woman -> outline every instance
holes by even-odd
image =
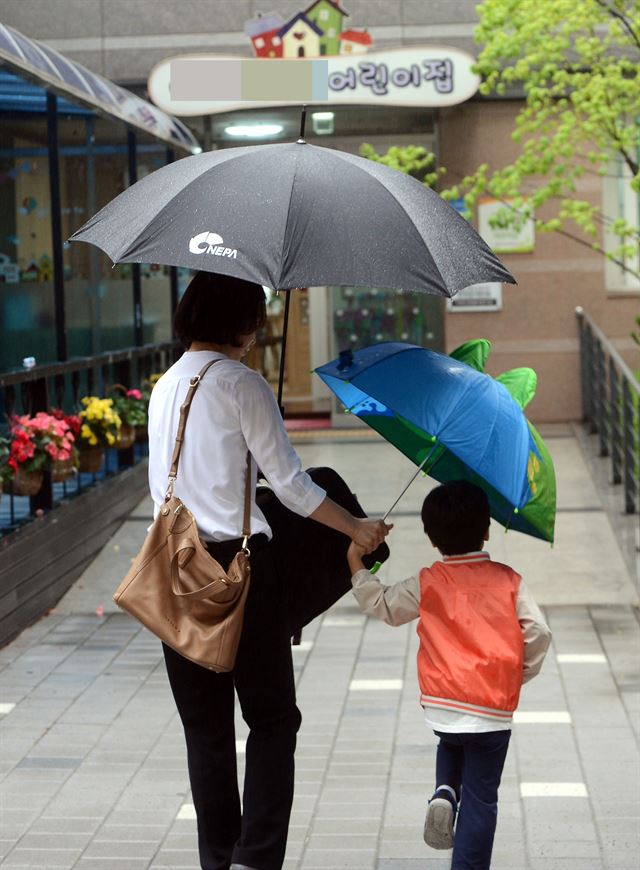
[[[209,360],[218,360],[201,380],[190,410],[174,493],[189,507],[210,553],[226,568],[241,545],[244,480],[247,448],[252,456],[253,491],[258,466],[279,499],[293,512],[312,518],[344,534],[370,551],[380,544],[390,529],[381,521],[356,518],[339,506],[304,472],[289,440],[271,389],[264,379],[241,362],[267,317],[263,287],[237,278],[201,272],[194,277],[176,310],[175,332],[188,350],[161,378],[152,392],[149,410],[149,474],[151,494],[157,510],[164,498],[180,411],[190,380]],[[185,731],[190,781],[197,816],[200,859],[202,870],[279,870],[283,864],[293,793],[295,743],[301,717],[296,702],[288,620],[284,617],[284,584],[275,569],[271,528],[253,499],[250,547],[252,575],[236,666],[231,674],[217,674],[184,658],[167,646],[163,647],[170,684]],[[234,715],[234,687],[249,729],[242,811],[237,785]]]

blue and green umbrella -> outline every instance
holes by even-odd
[[[479,484],[488,495],[492,517],[505,526],[553,543],[556,506],[555,474],[552,459],[541,437],[522,411],[536,392],[536,374],[529,368],[514,369],[494,378],[483,371],[491,347],[488,341],[481,339],[465,343],[448,356],[417,346],[399,342],[388,342],[345,353],[315,370],[351,414],[355,414],[397,448],[427,474],[441,482],[463,479]]]

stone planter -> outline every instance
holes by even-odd
[[[104,460],[104,448],[100,447],[84,447],[79,450],[79,471],[85,473],[97,473],[100,469]]]

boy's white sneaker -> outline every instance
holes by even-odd
[[[455,810],[453,802],[447,797],[438,796],[439,789],[429,803],[424,828],[424,840],[426,844],[435,849],[444,850],[453,848],[454,840],[453,827],[454,829]]]

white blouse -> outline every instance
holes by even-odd
[[[174,492],[194,514],[202,539],[220,541],[241,537],[242,531],[246,453],[248,448],[252,455],[252,490],[255,494],[255,480],[258,467],[281,502],[297,514],[308,517],[322,502],[327,494],[302,470],[300,460],[290,442],[271,388],[261,375],[239,362],[213,351],[188,351],[160,378],[152,391],[149,408],[149,483],[156,514],[164,498],[179,419],[180,406],[186,397],[190,381],[210,359],[222,360],[209,369],[197,388],[188,417]],[[254,496],[251,513],[251,534],[264,533],[271,539],[272,532],[263,514],[256,505]]]

